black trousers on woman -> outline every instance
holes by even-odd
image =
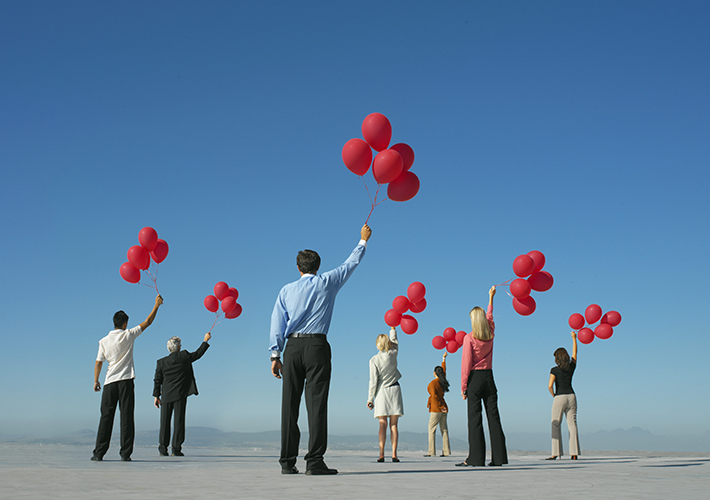
[[[491,462],[495,465],[508,464],[506,445],[497,404],[497,390],[494,380],[492,370],[472,370],[469,376],[467,390],[469,455],[465,462],[470,465],[481,466],[485,465],[485,450],[486,446],[482,423],[482,402],[485,407],[489,430],[492,451],[491,456]]]

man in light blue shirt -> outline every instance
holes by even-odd
[[[309,425],[309,450],[305,457],[307,475],[324,475],[337,474],[337,470],[328,468],[323,459],[327,446],[327,411],[331,369],[331,352],[327,337],[337,293],[349,278],[364,255],[367,241],[371,235],[370,226],[364,225],[361,230],[361,240],[346,261],[338,267],[319,276],[316,274],[320,266],[320,256],[313,250],[301,250],[297,257],[297,266],[302,278],[284,286],[278,294],[271,318],[270,345],[273,376],[279,379],[283,378],[282,405],[282,441],[280,462],[283,474],[295,474],[299,471],[295,466],[298,454],[300,435],[298,424],[299,409],[304,386]],[[283,364],[280,354],[283,350]],[[288,342],[284,349],[286,338]]]

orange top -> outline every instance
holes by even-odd
[[[438,378],[438,377],[429,383],[427,390],[430,395],[429,397],[427,406],[430,412],[447,412],[448,408],[444,399],[444,391]],[[446,363],[444,360],[441,365],[446,374]]]

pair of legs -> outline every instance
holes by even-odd
[[[379,434],[378,432],[379,441],[380,459],[384,459],[384,451],[386,439],[388,423],[388,418],[389,420],[390,435],[392,446],[392,458],[397,460],[398,434],[398,423],[399,415],[393,415],[389,416],[378,416],[379,424]]]
[[[135,433],[134,418],[135,397],[134,392],[134,379],[127,379],[114,382],[104,385],[101,403],[101,414],[95,448],[93,452],[94,457],[101,459],[109,449],[116,408],[120,409],[120,440],[121,444],[120,455],[123,459],[129,459],[133,449]]]
[[[300,432],[298,422],[301,397],[305,386],[305,397],[309,428],[309,450],[305,457],[307,470],[326,469],[323,457],[327,448],[327,418],[328,400],[331,371],[331,350],[324,334],[322,337],[293,338],[288,340],[283,354],[282,379],[283,383],[282,402],[282,435],[280,463],[283,470],[289,470],[295,467],[299,450]]]
[[[487,370],[472,370],[469,376],[467,391],[469,455],[464,463],[474,466],[480,466],[485,465],[485,440],[482,423],[482,402],[485,407],[491,443],[491,465],[502,465],[508,463],[506,444],[497,405],[497,390],[493,377],[492,370]]]
[[[558,395],[554,397],[552,408],[551,417],[552,455],[550,458],[560,457],[564,455],[563,450],[561,430],[562,415],[566,416],[569,434],[569,448],[572,460],[575,460],[580,453],[577,423],[577,403],[575,394],[567,394],[565,395]]]
[[[163,455],[167,454],[168,445],[170,441],[171,427],[171,420],[174,411],[174,431],[172,443],[173,454],[177,454],[181,453],[181,448],[185,438],[185,421],[187,397],[168,403],[162,403],[161,408],[160,422],[159,443],[159,452]]]
[[[435,438],[437,426],[441,429],[442,439],[443,456],[448,456],[451,454],[447,423],[447,413],[443,412],[430,412],[430,417],[428,430],[429,434],[428,445],[428,455],[432,456],[436,455],[435,446]]]

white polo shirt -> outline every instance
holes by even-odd
[[[100,340],[97,361],[101,362],[108,361],[108,366],[106,375],[104,385],[123,380],[127,380],[135,378],[133,355],[134,340],[143,332],[140,326],[126,330],[121,329],[112,331],[105,337]]]

